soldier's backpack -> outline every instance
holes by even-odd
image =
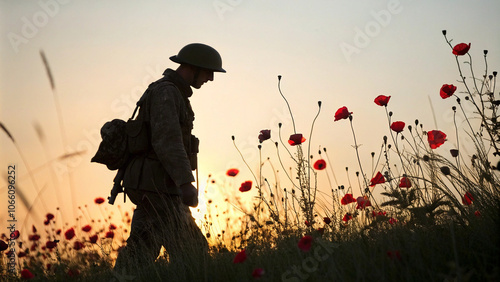
[[[109,203],[113,204],[117,194],[124,191],[121,184],[126,167],[129,161],[136,155],[146,153],[151,149],[150,137],[148,97],[148,91],[146,91],[138,102],[132,116],[126,121],[119,119],[114,119],[105,123],[102,127],[100,132],[102,139],[97,151],[91,161],[105,165],[110,170],[118,170],[114,181],[114,185],[111,192],[111,196],[108,199]],[[136,118],[134,118],[139,109],[139,112]]]

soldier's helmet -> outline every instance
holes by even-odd
[[[181,64],[187,64],[211,70],[217,72],[226,72],[222,67],[222,59],[219,53],[215,49],[210,46],[204,44],[198,43],[193,43],[185,46],[180,50],[178,54],[170,57],[171,61]]]

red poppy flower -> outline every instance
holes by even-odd
[[[331,223],[331,219],[328,217],[324,217],[323,220],[326,224],[330,224]]]
[[[387,254],[390,259],[402,260],[401,259],[401,255],[399,250],[394,250],[396,251],[387,251]]]
[[[356,202],[356,200],[354,199],[352,194],[346,194],[346,196],[345,194],[341,200],[341,204],[343,205],[346,205],[350,203]]]
[[[261,130],[258,137],[260,143],[262,143],[262,142],[271,138],[271,130]]]
[[[116,230],[117,227],[115,227],[117,226],[111,223],[109,227],[109,230]]]
[[[239,172],[239,170],[235,168],[234,168],[227,170],[226,175],[228,176],[235,177]]]
[[[56,247],[57,246],[57,242],[53,241],[47,241],[45,247],[48,249],[52,249]]]
[[[383,175],[382,175],[379,170],[375,176],[375,177],[372,178],[370,183],[370,187],[374,187],[376,184],[380,184],[385,183],[385,179]]]
[[[409,179],[406,177],[402,177],[400,181],[399,187],[402,188],[409,188],[411,187],[411,183]]]
[[[87,226],[82,227],[82,231],[87,232],[91,231],[92,227],[89,225],[85,225]]]
[[[390,225],[391,224],[393,224],[397,223],[397,219],[391,217],[389,220]]]
[[[237,263],[241,263],[244,262],[247,258],[246,251],[244,248],[243,250],[236,254],[236,255],[233,260],[234,265],[235,264]]]
[[[32,234],[34,235],[29,235],[28,239],[31,241],[38,241],[40,238],[41,237],[37,234]]]
[[[246,181],[242,183],[239,189],[239,191],[244,192],[251,190],[252,186],[252,181]]]
[[[462,196],[462,201],[464,205],[471,205],[474,200],[474,199],[471,193],[470,192],[466,192],[464,196],[463,198]]]
[[[350,213],[346,213],[343,218],[342,220],[345,222],[347,222],[352,219],[353,219],[352,215]]]
[[[447,84],[443,84],[440,90],[440,96],[444,99],[451,97],[454,93],[456,91],[457,87],[451,84],[449,85]]]
[[[49,221],[53,219],[54,219],[55,216],[53,214],[49,213],[46,214],[46,219]]]
[[[45,220],[44,223],[44,225],[49,225],[50,221],[51,220]]]
[[[467,54],[470,48],[471,44],[470,42],[468,45],[465,43],[459,43],[461,44],[457,44],[453,49],[452,53],[457,56],[461,56]]]
[[[387,105],[389,101],[391,96],[388,96],[380,95],[376,97],[374,101],[377,105],[382,106],[387,106]]]
[[[428,142],[431,148],[431,149],[435,149],[443,145],[446,140],[446,134],[438,130],[434,130],[427,132]]]
[[[376,212],[375,210],[372,211],[372,215],[373,217],[380,216],[385,216],[386,214],[386,212],[384,211],[380,211]]]
[[[303,135],[299,133],[297,134],[295,134],[291,135],[288,141],[289,144],[293,146],[301,144],[306,141],[305,137],[303,137]]]
[[[84,246],[84,244],[78,241],[75,241],[73,245],[73,249],[78,250],[82,249]]]
[[[99,198],[95,198],[94,202],[97,204],[101,204],[104,203],[105,199],[101,197],[97,197]]]
[[[305,235],[299,240],[298,245],[299,249],[300,249],[305,252],[307,252],[311,249],[313,240],[313,237],[309,235]]]
[[[113,231],[109,231],[107,232],[106,232],[105,236],[106,238],[110,238],[110,239],[114,238],[114,232]]]
[[[11,240],[15,240],[19,238],[20,234],[21,233],[17,230],[16,230],[10,234],[10,238]]]
[[[265,273],[263,268],[257,268],[253,270],[252,275],[253,278],[259,278],[263,276],[264,274]]]
[[[337,121],[341,119],[346,119],[353,113],[348,111],[347,107],[344,106],[344,107],[339,108],[336,112],[334,116],[335,116],[334,122],[335,121]]]
[[[357,203],[357,205],[356,209],[364,209],[369,206],[371,206],[371,203],[367,197],[363,197],[361,196],[356,199]]]
[[[0,240],[0,251],[4,251],[4,250],[8,249],[8,244],[2,240]]]
[[[321,159],[320,159],[316,161],[313,166],[314,168],[314,169],[318,170],[322,170],[326,168],[326,164],[325,160]]]
[[[398,133],[402,132],[405,126],[405,123],[401,121],[396,121],[392,123],[390,127],[392,130]]]
[[[90,236],[89,239],[91,243],[96,243],[98,239],[98,235],[96,234],[97,235]]]
[[[31,279],[35,277],[34,274],[33,274],[27,269],[23,269],[21,272],[21,278],[26,279]]]
[[[73,228],[71,228],[67,230],[64,234],[67,240],[71,240],[75,235],[75,232]]]
[[[68,276],[73,277],[78,276],[80,274],[79,270],[75,269],[69,269],[67,273]]]

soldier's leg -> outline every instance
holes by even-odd
[[[208,254],[208,244],[206,239],[196,224],[188,207],[182,203],[179,197],[166,197],[164,200],[170,202],[167,221],[165,225],[170,229],[163,234],[167,235],[163,239],[163,245],[168,253],[170,262],[174,264],[182,264],[182,267],[188,271],[193,272],[198,272],[204,267]]]
[[[157,223],[158,219],[150,202],[143,192],[138,190],[131,190],[127,192],[130,198],[134,198],[138,204],[133,214],[131,229],[129,238],[127,240],[127,245],[121,249],[116,262],[115,267],[116,270],[121,271],[124,269],[129,273],[137,273],[140,269],[145,267],[154,262],[160,251],[162,243]]]

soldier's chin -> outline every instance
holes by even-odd
[[[200,89],[201,87],[204,83],[200,83],[202,84],[197,84],[191,86],[196,89]]]

